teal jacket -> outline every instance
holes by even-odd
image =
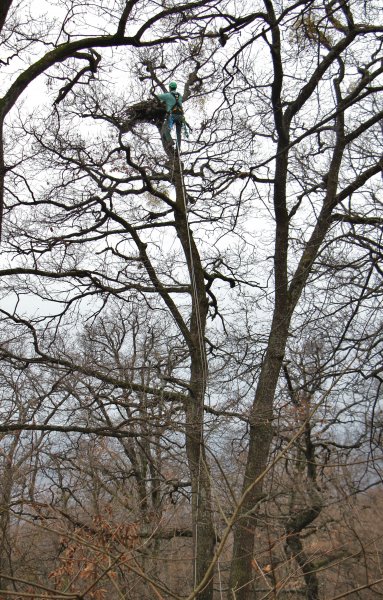
[[[166,92],[168,93],[159,94],[155,96],[160,100],[160,101],[164,103],[166,107],[166,111],[170,113],[175,105],[176,104],[176,100],[171,92]],[[179,96],[178,102],[182,107],[182,101],[183,99],[181,93]]]

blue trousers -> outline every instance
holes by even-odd
[[[165,119],[162,126],[161,133],[162,138],[165,146],[174,145],[173,139],[171,135],[171,130],[174,123],[176,129],[177,145],[179,150],[181,147],[181,140],[182,128],[184,120],[183,115],[179,115],[169,114]]]

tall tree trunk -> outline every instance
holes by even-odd
[[[186,422],[185,427],[187,456],[191,479],[194,562],[193,569],[194,585],[198,584],[202,579],[213,557],[216,538],[213,523],[210,473],[204,444],[204,400],[207,382],[207,370],[204,340],[208,308],[202,263],[188,224],[186,208],[187,201],[180,161],[177,155],[174,166],[174,175],[176,191],[176,199],[175,220],[177,233],[185,255],[188,267],[191,285],[192,308],[190,326],[191,345],[190,349],[191,365],[190,388],[190,400],[185,409]],[[198,595],[198,600],[213,600],[213,578]]]
[[[288,275],[287,271],[289,230],[289,216],[286,204],[286,190],[288,171],[289,133],[289,121],[284,118],[281,100],[283,73],[280,51],[280,37],[272,3],[268,0],[264,0],[273,27],[271,51],[274,73],[271,95],[276,130],[278,134],[274,179],[274,194],[273,198],[276,227],[275,232],[274,259],[274,310],[267,350],[261,371],[250,416],[249,449],[242,490],[242,495],[246,494],[240,511],[238,523],[234,531],[233,555],[230,576],[229,597],[238,600],[249,600],[254,598],[252,591],[252,562],[254,551],[254,536],[256,524],[257,504],[262,496],[263,480],[254,485],[254,481],[261,476],[267,464],[272,436],[272,424],[274,397],[285,351],[291,316],[289,304]]]
[[[203,381],[201,381],[201,371],[197,359],[192,366],[192,388],[193,392],[189,404],[186,408],[186,449],[192,485],[192,509],[194,553],[194,585],[198,584],[202,579],[213,557],[215,542],[215,535],[212,518],[211,486],[209,469],[207,463],[204,444],[203,411]],[[211,600],[213,596],[213,581],[212,578],[205,588],[198,595],[198,600]]]

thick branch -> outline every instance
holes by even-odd
[[[5,23],[8,13],[9,10],[12,4],[13,0],[2,0],[0,4],[0,32],[1,32]]]

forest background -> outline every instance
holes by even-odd
[[[0,199],[1,231],[0,295],[1,413],[0,436],[0,599],[15,598],[245,600],[284,599],[331,600],[380,598],[383,589],[382,404],[382,14],[378,0],[184,0],[1,0]],[[183,142],[181,156],[161,143],[162,111],[153,98],[175,80],[184,96],[186,117],[194,131]]]

